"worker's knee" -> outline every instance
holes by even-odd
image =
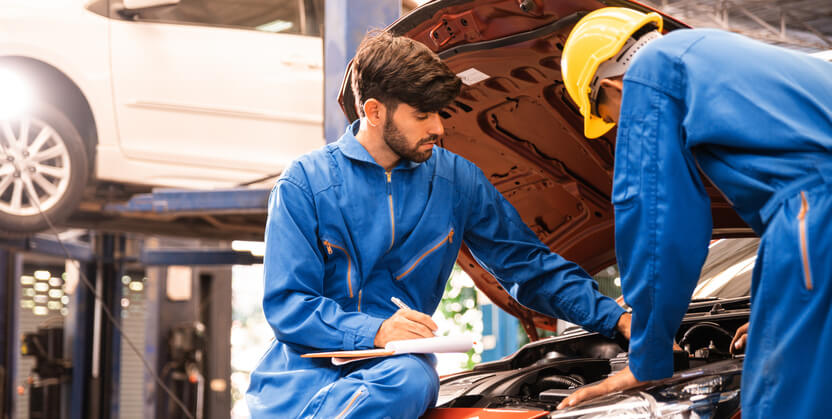
[[[369,396],[356,406],[348,417],[367,417],[412,418],[421,416],[428,408],[433,407],[438,395],[438,376],[433,365],[431,356],[409,354],[376,359],[349,374],[341,384],[354,383],[366,386]],[[353,394],[354,390],[346,391],[347,395]],[[380,416],[380,411],[386,414]]]
[[[389,382],[404,399],[421,400],[432,403],[438,395],[439,382],[438,376],[427,356],[408,354],[389,358],[386,367],[389,368]]]
[[[432,366],[425,357],[417,355],[406,355],[395,357],[395,364],[390,372],[395,375],[395,379],[399,384],[402,393],[407,394],[411,397],[418,392],[424,392],[425,397],[432,398],[439,390],[439,378]]]

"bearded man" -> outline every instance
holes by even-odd
[[[417,418],[436,403],[439,385],[432,355],[408,354],[372,359],[335,366],[326,358],[301,358],[302,354],[319,351],[367,349],[384,346],[391,341],[432,336],[437,327],[428,314],[436,310],[462,243],[518,302],[536,311],[561,318],[609,336],[619,333],[628,338],[630,317],[615,301],[600,294],[594,281],[584,270],[550,251],[524,223],[514,209],[473,163],[437,146],[444,132],[439,111],[458,95],[462,81],[426,46],[410,39],[381,33],[364,38],[353,61],[352,88],[362,118],[348,126],[341,139],[294,161],[277,182],[270,199],[266,235],[264,313],[277,338],[252,375],[246,400],[253,417],[388,418]],[[398,309],[390,297],[397,297],[413,309]]]

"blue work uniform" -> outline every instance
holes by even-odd
[[[828,395],[832,393],[832,359],[825,352],[832,348],[832,189],[832,64],[804,54],[760,43],[739,35],[715,30],[678,30],[648,44],[636,55],[625,75],[617,139],[612,200],[615,206],[616,246],[625,300],[633,307],[630,367],[637,380],[658,379],[672,375],[671,345],[700,274],[712,231],[711,207],[698,168],[714,183],[761,240],[751,288],[752,308],[742,387],[743,417],[819,417],[827,415]]]
[[[295,160],[277,182],[270,199],[266,235],[264,313],[277,338],[252,374],[246,401],[254,418],[291,417],[392,417],[415,418],[435,404],[439,381],[429,356],[403,355],[335,366],[327,359],[300,358],[300,354],[329,350],[371,349],[380,324],[397,310],[390,297],[396,296],[415,310],[432,314],[439,304],[462,242],[516,300],[540,313],[548,313],[611,336],[623,311],[615,302],[599,293],[595,282],[580,267],[551,252],[524,223],[516,212],[473,163],[436,146],[430,158],[421,164],[403,160],[388,174],[354,137],[360,125],[357,120],[338,141]]]

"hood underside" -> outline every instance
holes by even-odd
[[[465,82],[459,97],[441,112],[446,132],[440,145],[475,163],[518,212],[524,221],[550,249],[593,274],[615,263],[613,206],[610,202],[615,144],[615,130],[598,139],[590,140],[583,136],[583,119],[564,89],[560,67],[562,47],[573,25],[587,12],[606,6],[623,6],[645,11],[653,10],[639,4],[625,1],[558,0],[436,0],[416,9],[390,26],[386,31],[422,42],[438,54]],[[511,298],[493,277],[477,264],[464,245],[457,261],[493,302],[522,321],[531,339],[539,337],[534,326],[554,331],[557,321],[522,306]],[[712,203],[715,237],[748,236],[751,231],[714,187],[705,181]],[[339,99],[350,121],[358,118],[349,82],[349,69]],[[683,24],[665,15],[665,30],[684,28]]]

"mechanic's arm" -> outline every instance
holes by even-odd
[[[266,239],[266,251],[264,261],[264,276],[265,286],[263,302],[264,313],[278,340],[317,349],[334,350],[345,350],[373,348],[376,334],[384,319],[357,312],[346,312],[333,300],[323,296],[324,257],[316,239],[317,223],[314,202],[303,172],[297,165],[293,165],[276,184],[269,199],[269,212],[265,235]]]
[[[550,251],[522,220],[512,205],[496,190],[479,169],[472,168],[468,175],[475,177],[474,188],[466,202],[472,203],[467,219],[463,239],[476,260],[493,275],[514,299],[533,310],[560,318],[611,337],[617,329],[629,338],[629,316],[614,300],[603,295],[597,289],[597,283],[579,266]]]
[[[626,85],[621,108],[623,122],[618,129],[612,199],[615,206],[616,250],[621,274],[624,299],[632,308],[632,328],[629,352],[629,367],[598,385],[579,390],[566,399],[559,407],[570,406],[592,397],[631,387],[641,382],[669,377],[673,372],[672,348],[675,334],[687,309],[704,261],[712,229],[710,202],[690,151],[685,148],[681,125],[684,108],[682,102],[662,92],[640,83],[632,82]]]

